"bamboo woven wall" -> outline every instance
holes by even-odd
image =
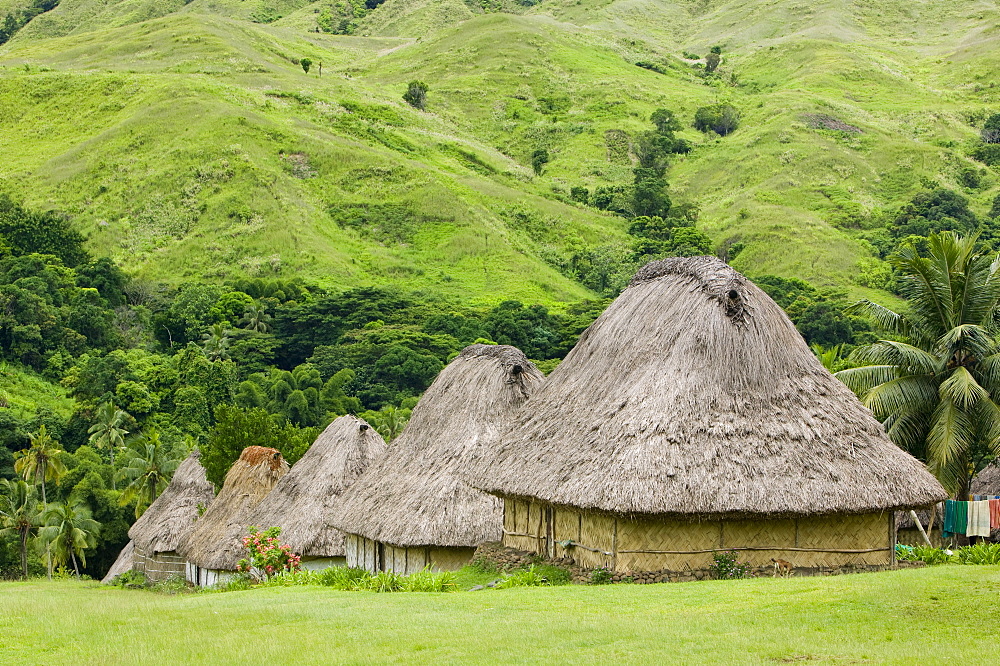
[[[504,526],[504,545],[554,556],[571,555],[581,567],[605,567],[619,572],[669,570],[704,569],[712,564],[714,551],[734,549],[738,551],[740,560],[755,566],[768,566],[772,558],[788,560],[796,567],[842,566],[848,564],[887,565],[893,562],[894,531],[891,514],[833,515],[771,520],[690,522],[663,518],[628,518],[564,507],[552,507],[540,503],[507,499],[505,503]],[[573,541],[575,546],[565,549],[558,542]]]
[[[136,547],[133,554],[133,569],[144,573],[147,579],[152,582],[159,582],[174,576],[185,577],[185,560],[174,551],[147,554]]]

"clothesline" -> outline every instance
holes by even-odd
[[[942,537],[947,538],[955,534],[971,536],[989,537],[992,529],[1000,529],[1000,496],[970,495],[970,501],[945,500],[945,505]]]

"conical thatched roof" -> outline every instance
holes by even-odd
[[[993,462],[978,473],[972,480],[970,486],[970,494],[979,495],[1000,495],[1000,464]]]
[[[241,540],[247,535],[248,519],[251,513],[290,468],[277,450],[258,446],[250,446],[245,449],[226,475],[222,489],[177,548],[178,553],[188,561],[206,569],[225,570],[235,570],[238,560],[246,556],[246,550]]]
[[[207,507],[215,496],[212,484],[207,480],[205,472],[199,461],[200,454],[196,448],[178,467],[168,486],[145,511],[129,530],[129,536],[143,553],[149,554],[176,550],[181,540],[193,527],[198,515],[198,504]]]
[[[374,462],[385,455],[386,446],[382,437],[363,420],[350,415],[337,418],[320,435],[305,454],[280,481],[252,513],[248,523],[265,528],[277,525],[282,528],[281,541],[290,545],[295,553],[315,557],[344,556],[344,534],[329,526],[330,513],[357,478]]]
[[[111,583],[118,576],[132,569],[133,567],[134,541],[129,541],[123,549],[101,582],[104,583]]]
[[[394,545],[472,547],[501,537],[502,507],[498,499],[467,486],[458,475],[471,462],[483,440],[491,440],[545,378],[521,351],[511,346],[476,345],[465,348],[438,376],[421,399],[403,433],[390,444],[387,456],[373,465],[356,481],[333,514],[332,524],[343,531]]]
[[[653,261],[638,272],[629,286],[582,336],[576,346],[519,413],[501,439],[468,474],[473,486],[502,495],[532,497],[557,504],[630,514],[668,514],[708,517],[847,513],[929,505],[948,496],[922,464],[892,444],[877,421],[852,393],[822,367],[784,312],[760,289],[717,258],[695,257]]]

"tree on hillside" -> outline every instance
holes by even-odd
[[[985,122],[981,131],[981,138],[984,143],[992,144],[996,144],[1000,143],[1000,113],[990,116]]]
[[[66,471],[66,467],[60,459],[60,455],[64,452],[59,448],[58,444],[48,433],[46,427],[43,423],[37,433],[29,434],[30,447],[16,454],[17,458],[14,465],[15,471],[23,477],[25,481],[41,484],[43,505],[47,504],[45,481],[53,481],[57,483]]]
[[[100,405],[95,414],[95,422],[88,430],[89,435],[88,442],[98,449],[104,448],[109,449],[110,463],[113,470],[115,466],[115,451],[124,447],[124,436],[130,432],[122,426],[130,416],[125,412],[115,407],[113,403],[109,401]],[[112,489],[116,489],[114,478],[112,475]]]
[[[963,237],[947,231],[930,235],[927,256],[922,256],[914,243],[905,243],[889,261],[898,272],[900,289],[909,307],[905,315],[867,300],[857,303],[851,310],[866,315],[897,339],[883,340],[857,348],[850,358],[861,366],[837,372],[836,376],[855,392],[884,425],[893,442],[924,461],[947,489],[960,499],[967,495],[972,476],[987,460],[1000,453],[1000,408],[995,400],[1000,396],[1000,352],[997,323],[1000,312],[1000,258],[976,253],[976,236]]]
[[[206,357],[211,361],[227,360],[229,357],[228,349],[230,341],[229,330],[224,328],[222,324],[214,324],[207,333],[202,335],[203,343],[203,347]]]
[[[0,526],[0,539],[12,534],[17,537],[20,556],[22,575],[25,580],[28,576],[27,557],[28,540],[41,524],[41,517],[34,488],[22,480],[12,481],[5,479],[0,479]]]
[[[119,502],[123,507],[135,501],[135,516],[137,520],[146,509],[166,487],[181,461],[173,452],[170,446],[161,441],[159,433],[155,430],[149,430],[134,440],[126,450],[122,468],[118,474],[119,478],[128,481],[128,485],[124,488]]]
[[[738,110],[730,104],[721,103],[713,105],[701,107],[696,110],[694,120],[694,127],[703,132],[713,131],[721,136],[725,136],[736,130],[739,125],[740,115]]]
[[[402,97],[405,101],[416,109],[424,110],[426,102],[426,98],[429,88],[427,84],[421,81],[415,80],[409,82],[407,90]]]
[[[542,147],[533,151],[531,161],[533,170],[536,175],[540,175],[545,164],[549,163],[550,157],[548,151]]]
[[[272,317],[266,311],[265,307],[258,303],[254,303],[247,306],[239,323],[249,330],[260,333],[267,333],[270,329],[270,324]]]
[[[50,554],[51,564],[57,567],[72,563],[76,576],[80,576],[78,560],[86,567],[85,551],[95,547],[101,525],[93,519],[90,508],[78,498],[70,498],[69,500],[52,504],[45,512],[45,525],[40,532],[40,540]]]
[[[718,67],[721,61],[721,56],[714,52],[710,52],[705,59],[705,72],[710,73],[714,72]]]
[[[311,59],[307,58],[300,59],[300,64],[304,72],[308,75],[312,63]]]

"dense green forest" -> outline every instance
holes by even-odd
[[[908,292],[891,258],[904,246],[927,252],[927,236],[946,229],[976,235],[978,251],[1000,250],[1000,110],[996,3],[881,3],[754,1],[372,0],[365,3],[296,0],[42,1],[0,0],[0,417],[0,500],[12,500],[23,477],[63,513],[33,520],[74,526],[86,531],[86,574],[102,574],[125,542],[128,526],[165,484],[178,460],[196,444],[215,484],[247,443],[274,445],[293,463],[330,419],[349,412],[364,416],[388,439],[398,433],[423,390],[460,348],[477,341],[516,345],[548,373],[642,263],[662,257],[718,254],[758,283],[781,305],[830,370],[850,368],[850,351],[888,334],[848,307],[861,296],[899,308]],[[17,575],[23,549],[16,529],[0,536],[0,576]],[[32,573],[44,570],[42,551],[26,552]],[[63,549],[55,560],[72,569],[72,553]]]

